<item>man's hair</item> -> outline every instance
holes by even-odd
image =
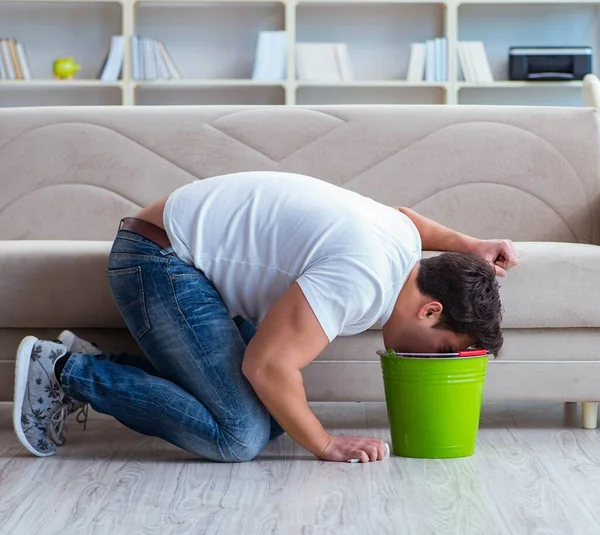
[[[503,337],[500,326],[502,317],[502,310],[495,270],[491,264],[478,256],[460,253],[445,253],[433,258],[422,259],[417,278],[417,286],[422,293],[440,302],[443,307],[441,318],[434,328],[450,330],[459,334],[467,334],[476,347],[488,350],[496,355],[503,345]]]

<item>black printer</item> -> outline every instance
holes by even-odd
[[[581,47],[510,47],[509,52],[509,79],[523,81],[563,81],[582,80],[587,73],[592,73],[592,47],[583,46]]]

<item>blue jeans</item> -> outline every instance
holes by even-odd
[[[135,233],[120,231],[111,251],[108,273],[112,294],[129,330],[147,358],[130,355],[71,355],[62,372],[61,381],[66,394],[77,400],[89,403],[96,411],[113,416],[129,428],[147,435],[157,436],[192,453],[211,460],[233,462],[250,460],[260,453],[269,440],[282,434],[283,430],[270,415],[242,373],[241,366],[246,347],[255,332],[254,326],[239,317],[231,318],[218,292],[202,272],[180,260],[170,248],[164,249]]]

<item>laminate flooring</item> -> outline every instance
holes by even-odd
[[[218,464],[199,460],[155,438],[144,437],[129,430],[104,415],[92,414],[85,433],[76,422],[70,422],[69,441],[54,458],[39,459],[31,457],[18,443],[11,430],[10,405],[0,405],[0,535],[159,535],[376,534],[444,535],[497,534],[524,535],[547,534],[600,535],[600,430],[580,430],[580,407],[573,403],[518,404],[495,403],[484,405],[477,451],[473,457],[453,460],[421,460],[393,457],[387,461],[364,465],[319,462],[285,436],[271,443],[257,461],[241,464]],[[313,408],[329,430],[348,434],[366,433],[389,440],[385,407],[382,403],[313,404]]]

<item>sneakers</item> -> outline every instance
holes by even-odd
[[[66,441],[65,430],[66,432],[66,417],[75,412],[79,412],[77,415],[77,421],[84,424],[84,430],[86,429],[88,413],[88,405],[65,396],[64,401],[63,417],[58,419],[58,423],[50,429],[50,439],[58,446],[63,446]],[[64,345],[70,353],[93,355],[101,355],[102,351],[94,344],[78,337],[70,331],[64,330],[58,337],[57,341]]]
[[[102,353],[96,346],[76,336],[69,331],[63,331],[56,342],[43,341],[31,336],[26,337],[21,343],[17,351],[14,398],[13,423],[17,436],[26,449],[37,456],[44,457],[54,455],[57,446],[62,446],[65,442],[64,430],[67,416],[78,410],[83,417],[84,427],[87,420],[87,404],[73,400],[65,394],[56,377],[54,370],[56,361],[70,352],[83,354],[98,355]]]
[[[54,372],[54,367],[57,360],[67,354],[68,348],[62,344],[39,340],[35,337],[29,335],[21,343],[17,351],[14,393],[13,426],[18,437],[25,448],[33,454],[39,457],[47,457],[55,454],[56,445],[51,438],[51,434],[58,425],[62,431],[62,423],[65,413],[65,397],[63,389],[58,382]]]

